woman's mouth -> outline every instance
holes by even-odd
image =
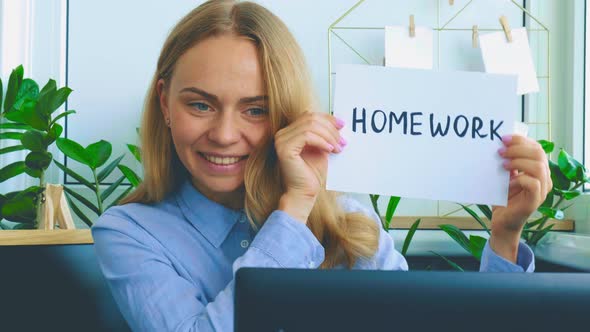
[[[199,155],[200,155],[206,160],[216,165],[223,166],[229,166],[237,163],[247,158],[249,156],[221,156],[211,155],[200,152],[199,151]]]

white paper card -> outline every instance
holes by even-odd
[[[416,32],[415,37],[410,37],[409,32],[409,26],[387,26],[385,29],[385,65],[391,67],[408,68],[429,69],[433,69],[433,36],[432,29],[424,27],[416,27]]]
[[[486,34],[480,36],[480,46],[482,53],[486,73],[505,74],[511,74],[518,75],[518,86],[517,91],[519,95],[531,93],[540,91],[536,71],[533,62],[527,34],[526,28],[512,29],[512,34],[513,42],[508,43],[505,33],[501,32]]]
[[[514,92],[516,88],[516,77],[512,75],[495,75],[471,72],[437,72],[425,70],[390,68],[380,66],[342,65],[337,67],[336,75],[334,115],[347,123],[340,133],[349,142],[342,153],[331,155],[328,168],[327,189],[336,191],[400,196],[410,198],[445,200],[467,203],[506,205],[509,181],[509,174],[502,166],[503,159],[496,152],[502,147],[501,136],[512,133],[518,108],[518,97]]]

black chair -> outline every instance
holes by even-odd
[[[93,245],[41,245],[37,246],[0,246],[0,330],[5,331],[130,331],[114,300],[96,261]]]

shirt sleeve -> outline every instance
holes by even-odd
[[[120,311],[133,331],[233,331],[234,299],[234,279],[211,302],[206,303],[203,288],[179,275],[170,261],[158,246],[157,241],[132,220],[126,218],[105,213],[92,228],[95,249],[99,265]],[[233,274],[241,267],[285,267],[289,268],[310,267],[317,267],[324,261],[324,249],[308,228],[281,211],[274,211],[260,230],[247,251],[233,263]]]
[[[480,272],[534,272],[535,268],[535,259],[534,254],[530,247],[525,244],[526,243],[520,242],[519,244],[516,264],[515,264],[496,254],[487,241],[482,254],[480,266]]]

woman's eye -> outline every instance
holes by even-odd
[[[266,110],[262,108],[251,108],[247,110],[247,113],[252,116],[258,117],[263,116],[267,114],[267,110]]]
[[[209,111],[210,107],[207,104],[199,102],[194,103],[188,104],[197,110],[200,111]]]

